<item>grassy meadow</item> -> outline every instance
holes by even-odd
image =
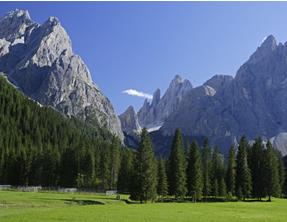
[[[42,222],[59,221],[92,222],[137,222],[170,221],[185,222],[189,221],[206,222],[242,222],[240,221],[249,222],[280,221],[285,222],[287,217],[287,200],[281,199],[275,199],[271,202],[233,202],[211,203],[160,203],[138,204],[128,204],[123,200],[117,200],[115,196],[108,196],[93,194],[68,194],[45,192],[38,192],[0,191],[0,222],[29,222],[33,221]]]

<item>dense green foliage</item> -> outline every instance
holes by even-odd
[[[231,145],[229,152],[228,161],[228,163],[226,175],[226,181],[227,191],[230,195],[234,195],[235,193],[235,188],[236,180],[235,182],[236,176],[236,165],[234,145]]]
[[[158,169],[157,174],[158,180],[157,189],[157,193],[160,197],[164,197],[167,196],[168,192],[168,182],[166,170],[166,164],[164,160],[163,159],[159,159],[158,162]]]
[[[202,196],[202,191],[203,187],[202,178],[201,158],[200,152],[197,144],[196,141],[192,141],[188,154],[187,160],[188,164],[187,169],[187,181],[188,195],[191,196],[195,196],[197,200],[201,200]]]
[[[210,169],[211,151],[209,147],[208,140],[207,138],[206,138],[203,145],[202,154],[202,162],[203,180],[203,196],[209,196],[211,192],[210,175]]]
[[[135,200],[139,200],[141,202],[146,202],[150,200],[154,201],[156,199],[157,191],[157,168],[156,161],[154,155],[150,138],[146,129],[142,129],[141,140],[138,151],[136,155],[134,167],[134,185],[132,190],[131,188],[131,199]]]
[[[169,193],[177,198],[182,198],[186,195],[187,191],[186,184],[186,161],[184,153],[184,148],[182,136],[180,129],[177,129],[175,133],[171,149],[171,153],[168,161],[169,165],[168,171],[169,187]]]
[[[252,187],[250,169],[248,165],[248,156],[247,151],[248,145],[247,141],[245,137],[242,137],[239,144],[237,156],[236,177],[236,189],[237,197],[245,199],[245,198],[250,196]]]
[[[80,188],[95,188],[112,189],[116,186],[119,169],[119,161],[121,149],[121,145],[117,138],[114,138],[109,132],[94,125],[93,126],[82,122],[72,117],[68,118],[51,108],[47,107],[42,107],[34,101],[28,99],[12,86],[7,81],[4,77],[0,77],[0,183],[15,185],[40,185],[48,187],[65,186],[67,187],[76,186]],[[106,167],[106,171],[102,170]]]

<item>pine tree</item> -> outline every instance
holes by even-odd
[[[212,155],[211,166],[210,172],[211,184],[211,195],[215,197],[217,197],[219,194],[219,182],[221,178],[221,160],[219,152],[217,146],[213,151]]]
[[[104,148],[103,152],[101,152],[100,164],[99,171],[99,175],[101,183],[100,184],[100,188],[105,191],[106,190],[110,189],[111,179],[111,153],[110,146],[107,144],[103,144]]]
[[[285,198],[287,195],[287,176],[285,176],[284,185],[283,186],[283,190],[282,192],[284,195]],[[284,167],[285,171],[285,175],[287,175],[287,156],[284,156],[283,159]]]
[[[132,174],[133,166],[133,153],[127,149],[123,151],[121,157],[121,162],[119,174],[118,179],[117,188],[120,192],[125,193],[129,192],[131,189]]]
[[[175,198],[184,198],[187,192],[186,183],[186,162],[184,154],[184,148],[182,136],[181,131],[180,129],[176,129],[172,144],[171,151],[168,163],[169,165],[168,180],[169,178],[169,190],[170,194],[175,196]]]
[[[225,177],[221,177],[220,181],[219,182],[219,188],[218,193],[219,191],[219,196],[224,197],[226,197],[226,184],[224,178]]]
[[[110,170],[111,176],[110,185],[110,189],[116,189],[117,185],[117,181],[119,172],[120,164],[120,152],[121,144],[120,140],[116,137],[115,136],[112,140],[111,149],[111,160],[110,164],[111,164]]]
[[[236,162],[236,185],[237,197],[240,199],[242,196],[244,201],[247,197],[251,196],[250,195],[252,186],[251,181],[250,169],[249,168],[247,158],[247,145],[248,147],[247,141],[245,137],[242,137],[239,144]]]
[[[219,196],[226,193],[226,186],[224,178],[225,173],[224,166],[224,159],[223,155],[219,153],[219,151],[218,147],[216,147],[213,152],[212,156],[211,169],[211,188],[212,193],[211,193],[214,197]]]
[[[263,146],[261,138],[257,138],[250,151],[250,158],[249,164],[251,172],[252,184],[252,191],[253,197],[258,198],[256,199],[261,200],[261,198],[265,196],[264,191],[264,181],[263,183],[264,177],[263,157]]]
[[[202,151],[202,159],[203,183],[203,195],[205,198],[209,195],[210,195],[211,190],[210,179],[210,165],[211,153],[208,142],[208,141],[207,137],[204,141],[204,143]]]
[[[285,169],[284,164],[283,157],[280,151],[276,150],[273,151],[275,151],[278,163],[278,172],[279,176],[280,192],[280,197],[282,196],[284,188],[285,178]]]
[[[274,150],[270,142],[271,141],[268,141],[266,147],[267,145],[267,149],[265,151],[264,159],[264,163],[265,167],[263,168],[265,171],[264,179],[265,181],[264,185],[265,185],[266,192],[268,196],[268,200],[271,201],[271,196],[273,196],[278,197],[280,194],[280,184],[278,170],[278,164],[276,155]]]
[[[198,146],[196,142],[197,141],[192,141],[188,154],[188,160],[187,158],[188,163],[187,170],[187,181],[188,195],[192,197],[195,193],[195,197],[197,200],[201,200],[202,196],[203,183],[202,180],[201,157]]]
[[[161,160],[158,160],[158,169],[157,174],[158,178],[157,189],[157,193],[159,196],[163,197],[167,196],[168,192],[168,184],[166,171],[165,162],[163,159],[159,159]]]
[[[142,202],[146,202],[150,200],[154,201],[156,199],[157,185],[157,169],[151,142],[147,130],[143,128],[141,136],[141,140],[137,154],[136,158],[135,167],[135,178],[134,183],[136,184],[135,188],[137,188],[131,192],[131,199],[138,200],[142,203]]]
[[[235,154],[234,145],[231,145],[229,152],[228,164],[226,176],[226,180],[227,192],[234,196],[235,193],[235,186],[236,180],[235,182],[236,176],[236,167]]]

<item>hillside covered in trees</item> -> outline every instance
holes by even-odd
[[[90,125],[72,117],[68,117],[60,113],[49,107],[44,107],[26,97],[7,81],[4,76],[0,76],[0,184],[23,185],[40,185],[48,187],[64,186],[91,187],[97,187],[103,189],[114,188],[119,168],[121,145],[120,141],[114,137],[106,130],[97,126],[96,124]]]

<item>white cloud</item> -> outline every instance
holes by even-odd
[[[126,89],[128,90],[123,90],[125,91],[121,92],[132,96],[143,97],[143,98],[152,99],[153,97],[152,95],[142,92],[138,91],[134,89]]]

